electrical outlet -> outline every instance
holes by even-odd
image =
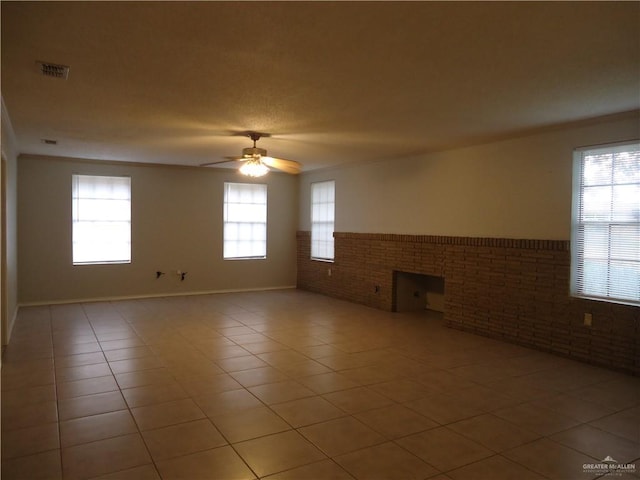
[[[592,314],[590,313],[585,313],[584,316],[584,326],[588,326],[591,327],[592,325],[592,319],[593,321]]]
[[[332,269],[330,268],[328,268],[327,273],[327,274],[330,278],[332,275]]]

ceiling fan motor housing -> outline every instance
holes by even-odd
[[[268,152],[264,149],[255,147],[247,147],[249,148],[245,148],[241,151],[243,152],[243,157],[248,158],[254,157],[257,156],[266,156]]]

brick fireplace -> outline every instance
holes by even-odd
[[[486,238],[335,232],[335,263],[310,260],[310,232],[302,231],[297,233],[297,287],[389,311],[397,310],[397,295],[393,293],[399,271],[443,279],[444,320],[447,326],[531,347],[634,374],[640,376],[640,308],[631,306],[577,299],[569,296],[569,241],[560,240]],[[584,326],[584,313],[592,313],[593,326]]]

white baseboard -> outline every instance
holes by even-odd
[[[240,293],[266,291],[296,289],[295,285],[280,286],[240,289],[229,289],[204,291],[184,292],[163,293],[155,294],[146,294],[123,296],[118,296],[100,297],[77,299],[56,300],[37,302],[30,302],[20,303],[18,308],[40,306],[85,303],[106,302],[128,300],[134,300],[155,298],[189,296],[234,293]],[[17,309],[13,320],[17,317]]]

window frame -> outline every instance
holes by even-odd
[[[311,227],[310,250],[310,256],[311,260],[333,263],[335,260],[335,243],[333,235],[335,232],[335,209],[336,201],[335,197],[336,189],[336,183],[334,179],[314,182],[310,183],[310,223]],[[323,184],[332,184],[333,195],[330,202],[318,203],[314,202],[314,189],[319,187]],[[331,215],[332,221],[322,221],[314,220],[314,215],[315,207],[321,204],[332,205],[333,210]],[[314,239],[314,231],[316,231],[314,226],[321,223],[326,225],[330,224],[331,237],[320,240]],[[323,241],[330,245],[331,256],[314,255],[314,253],[316,242],[320,242]]]
[[[632,242],[622,242],[624,254],[616,256],[612,254],[612,242],[616,239],[624,238],[619,233],[617,237],[613,230],[614,226],[620,228],[640,229],[640,214],[629,220],[623,220],[615,216],[627,211],[622,209],[616,209],[615,186],[640,186],[640,179],[630,182],[615,182],[615,157],[612,158],[611,179],[606,183],[585,184],[585,158],[598,154],[618,154],[625,151],[640,151],[640,139],[622,142],[582,147],[574,149],[573,168],[571,232],[570,295],[577,298],[621,304],[640,306],[640,285],[636,299],[615,292],[616,286],[624,285],[628,282],[616,282],[611,277],[613,268],[624,263],[640,263],[640,239],[635,247],[638,252],[634,254],[634,246]],[[584,220],[585,188],[610,188],[608,220]],[[586,228],[590,226],[595,227],[592,231],[606,239],[606,255],[597,258],[591,253],[591,257],[585,252],[589,243],[585,240]],[[606,265],[605,283],[601,284],[605,292],[596,292],[586,284],[600,278],[585,272],[590,257],[593,265],[599,262]],[[603,237],[597,228],[606,228],[606,233]],[[596,201],[592,199],[588,206],[596,205]],[[625,202],[618,198],[617,205]],[[597,248],[591,243],[593,249]],[[631,258],[638,255],[637,259]]]
[[[222,201],[223,213],[222,244],[222,256],[223,260],[266,260],[268,253],[268,196],[269,192],[268,185],[264,183],[234,182],[224,182],[223,189],[223,203]],[[228,190],[232,185],[238,185],[256,187],[260,187],[264,189],[264,222],[252,222],[228,221],[229,207],[227,198]],[[231,242],[227,237],[227,226],[232,223],[247,223],[264,225],[264,241],[260,240],[264,246],[264,253],[259,255],[227,255],[227,242]],[[255,240],[249,240],[255,242]]]
[[[100,265],[122,265],[131,264],[133,260],[132,243],[133,238],[132,227],[132,177],[129,175],[112,175],[94,174],[72,173],[71,182],[71,262],[73,266]],[[81,223],[102,223],[117,222],[114,220],[110,220],[103,217],[96,220],[87,220],[83,221],[78,218],[80,214],[79,210],[82,197],[77,196],[76,192],[80,185],[81,177],[120,179],[124,179],[128,180],[128,214],[128,220],[118,220],[128,224],[128,240],[121,243],[128,243],[128,258],[113,259],[107,260],[84,260],[80,261],[76,260],[76,246],[81,242],[75,238],[80,234],[76,230]],[[94,200],[124,200],[126,199],[108,198],[94,198]]]

